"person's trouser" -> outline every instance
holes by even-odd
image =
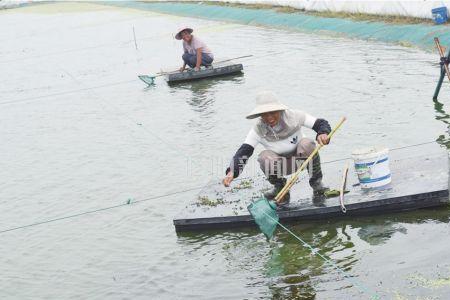
[[[265,150],[260,153],[258,159],[261,169],[267,177],[272,176],[282,177],[293,173],[300,167],[302,162],[307,159],[310,154],[314,151],[316,144],[312,139],[306,138],[300,139],[300,141],[295,152],[291,154],[283,156],[276,153],[270,150]],[[317,153],[307,167],[310,179],[309,182],[311,186],[323,177],[321,169],[320,158],[319,154]]]
[[[197,55],[195,54],[184,53],[182,56],[183,61],[189,66],[189,67],[194,68],[196,67],[197,59]],[[202,52],[201,66],[210,66],[213,61],[213,58],[207,54],[203,53]]]

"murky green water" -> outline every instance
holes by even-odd
[[[288,106],[300,108],[335,123],[344,114],[349,120],[333,144],[323,152],[324,160],[346,157],[356,146],[381,144],[391,148],[433,140],[447,141],[449,86],[445,83],[439,104],[430,101],[438,75],[437,55],[392,45],[155,14],[151,12],[89,4],[60,4],[34,6],[0,12],[0,46],[0,201],[1,205],[0,230],[123,203],[130,199],[139,200],[204,185],[223,176],[223,168],[244,138],[251,124],[243,116],[254,107],[254,94],[263,89],[273,89]],[[197,193],[192,191],[75,218],[0,234],[1,299],[368,299],[368,295],[360,292],[331,267],[305,249],[291,236],[280,230],[273,242],[267,243],[261,233],[249,229],[228,231],[175,234],[172,217]],[[292,230],[382,297],[389,299],[447,299],[450,291],[449,212],[444,208],[383,216],[315,222],[292,226]],[[253,59],[243,60],[245,74],[220,80],[207,80],[170,87],[160,78],[154,87],[146,88],[135,75],[178,67],[181,47],[171,36],[180,24],[190,24],[210,46],[219,60],[253,53]],[[133,25],[137,36],[137,51],[133,39]]]

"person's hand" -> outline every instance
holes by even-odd
[[[317,136],[317,141],[321,146],[329,144],[330,139],[329,138],[327,134],[321,134]]]
[[[178,70],[181,72],[183,72],[185,69],[185,67],[182,67]]]
[[[195,71],[199,71],[200,69],[201,68],[196,66],[195,69]]]
[[[224,181],[222,181],[225,187],[229,187],[233,179],[234,179],[233,174],[231,171],[229,171],[225,178],[222,180]]]

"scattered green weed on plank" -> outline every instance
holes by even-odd
[[[205,196],[198,196],[198,202],[195,204],[198,206],[205,206],[214,207],[218,205],[224,204],[226,202],[222,199],[224,198],[210,199],[209,197]]]
[[[253,182],[250,180],[242,180],[238,185],[234,186],[231,190],[232,193],[235,192],[245,189],[251,189],[253,186]]]

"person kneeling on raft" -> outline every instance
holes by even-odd
[[[187,65],[196,70],[194,71],[199,71],[201,66],[207,67],[211,65],[214,59],[213,55],[211,51],[203,41],[196,37],[192,33],[193,29],[186,27],[182,27],[174,37],[178,40],[183,40],[183,52],[182,58],[184,62],[183,66],[180,68],[180,72],[184,71]]]
[[[259,154],[258,161],[261,168],[268,180],[274,187],[271,191],[264,193],[265,198],[272,199],[282,190],[287,181],[284,176],[294,173],[315,149],[316,145],[315,141],[302,135],[302,126],[315,130],[317,134],[316,139],[319,144],[324,145],[329,143],[328,134],[332,131],[329,123],[324,119],[316,118],[300,110],[294,110],[281,103],[273,93],[266,91],[258,94],[256,98],[256,108],[245,118],[250,119],[259,118],[248,134],[244,142],[235,154],[226,172],[226,176],[223,180],[223,184],[228,187],[234,178],[238,177],[242,172],[247,161],[253,153],[256,146],[260,144],[266,149]],[[314,196],[319,196],[329,189],[322,182],[323,175],[321,169],[320,157],[318,152],[308,166],[309,183],[314,192]],[[288,204],[291,196],[288,192],[280,202],[281,206]]]

